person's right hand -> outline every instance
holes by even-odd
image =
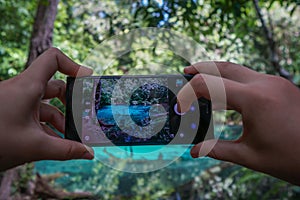
[[[204,156],[205,148],[209,148],[210,144],[215,144],[207,156],[217,159],[231,162],[242,165],[251,169],[266,173],[290,182],[296,184],[300,185],[300,124],[300,90],[287,80],[276,76],[261,74],[239,65],[226,62],[215,62],[216,65],[222,77],[218,77],[216,73],[210,68],[211,64],[206,62],[193,65],[185,68],[184,72],[188,74],[196,74],[190,82],[198,98],[203,97],[210,98],[209,92],[205,82],[209,81],[216,91],[220,86],[212,84],[219,81],[223,81],[226,93],[227,103],[227,107],[235,110],[241,113],[243,124],[243,134],[237,141],[219,141],[208,140],[194,146],[191,151],[191,155],[195,158],[200,156]],[[184,87],[178,94],[178,100],[180,103],[181,112],[188,110],[193,98],[189,98],[188,93],[188,87]]]
[[[65,130],[65,118],[58,108],[43,101],[46,99],[59,98],[63,104],[65,102],[66,84],[61,80],[51,80],[51,78],[57,71],[73,77],[90,75],[94,72],[90,69],[79,65],[73,61],[56,48],[50,48],[37,58],[27,69],[17,76],[0,83],[0,171],[8,169],[28,162],[40,160],[59,160],[82,159],[94,159],[94,153],[92,149],[80,143],[62,138],[48,126],[45,122],[50,124],[63,134]]]

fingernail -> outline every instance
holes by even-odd
[[[181,103],[180,105],[178,98],[177,100],[177,104],[175,104],[174,109],[176,109],[175,111],[177,114],[180,113],[182,113],[178,115],[184,115],[189,109],[189,105],[184,105],[184,103]],[[175,107],[176,105],[176,108]]]
[[[86,149],[86,151],[83,155],[82,158],[85,159],[89,159],[90,160],[94,158],[94,150],[90,147],[86,145],[84,145]]]
[[[193,67],[194,66],[187,66],[183,69],[189,69]]]
[[[183,73],[188,73],[190,66],[186,66],[183,71],[185,72]]]
[[[193,158],[198,158],[199,154],[196,146],[195,146],[191,149],[190,153]]]
[[[79,70],[78,71],[76,76],[80,76],[78,77],[85,76],[89,76],[93,74],[93,70],[91,68],[84,66],[81,65]]]

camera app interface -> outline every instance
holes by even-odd
[[[83,104],[82,139],[86,143],[103,144],[108,143],[117,145],[132,144],[138,145],[147,144],[168,144],[175,136],[170,127],[170,100],[175,96],[168,90],[168,85],[170,81],[167,77],[154,78],[142,77],[102,77],[99,79],[83,79]],[[172,80],[172,84],[180,89],[183,84],[183,80]]]

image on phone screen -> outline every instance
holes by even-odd
[[[183,115],[177,112],[176,107],[177,106],[176,95],[179,91],[188,81],[191,77],[165,75],[167,76],[112,76],[90,77],[77,78],[77,88],[81,88],[77,92],[76,98],[72,100],[72,91],[74,84],[74,79],[68,77],[67,86],[67,103],[66,126],[66,138],[76,140],[91,146],[103,146],[118,145],[122,146],[141,145],[164,145],[173,142],[182,144],[199,142],[203,139],[208,129],[211,116],[211,109],[210,100],[202,99],[192,105],[189,111]],[[72,108],[76,108],[76,116],[73,116]],[[185,123],[179,128],[184,117]]]

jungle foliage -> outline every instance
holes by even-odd
[[[155,27],[171,29],[192,38],[203,46],[212,59],[229,61],[241,64],[260,72],[290,77],[294,84],[300,85],[300,0],[267,0],[263,1],[233,0],[136,0],[113,1],[105,0],[61,0],[59,4],[53,32],[53,44],[77,62],[82,63],[90,53],[98,44],[115,35],[122,35],[136,28]],[[73,174],[68,178],[63,178],[55,183],[72,191],[82,190],[91,191],[97,198],[106,199],[177,199],[179,194],[184,200],[188,198],[197,199],[299,199],[300,192],[299,188],[269,176],[246,169],[239,166],[218,164],[213,168],[206,169],[201,173],[197,174],[187,183],[175,186],[171,184],[172,180],[172,174],[162,170],[146,174],[131,175],[108,168],[98,163],[89,174]],[[22,72],[26,63],[34,20],[39,1],[0,0],[0,80],[8,79]],[[107,74],[125,74],[140,64],[154,62],[147,60],[148,55],[171,70],[181,72],[183,68],[190,63],[171,52],[160,52],[153,49],[141,49],[126,54],[115,61]],[[14,185],[13,193],[21,193],[25,191],[26,183],[33,179],[33,175],[25,173],[20,176],[20,180]],[[228,122],[239,123],[239,118],[233,113],[229,113]],[[62,104],[57,100],[52,100],[53,104],[58,105],[63,110]],[[184,173],[185,169],[178,169],[173,175],[178,174]],[[57,74],[55,78],[64,79],[63,74]],[[105,53],[109,55],[112,50],[108,48]],[[124,191],[121,195],[120,188],[126,186]],[[128,185],[124,178],[131,181]],[[231,130],[226,130],[229,135]]]

